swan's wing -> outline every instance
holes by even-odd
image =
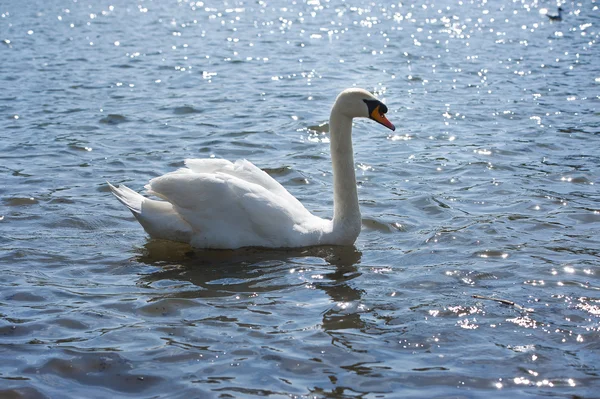
[[[196,173],[224,173],[254,184],[260,185],[272,193],[279,196],[291,206],[304,209],[304,206],[279,183],[268,174],[247,160],[238,160],[234,163],[221,159],[188,159],[184,161],[188,169]]]
[[[302,231],[315,217],[311,214],[298,202],[299,206],[289,203],[279,195],[258,184],[230,174],[219,172],[210,174],[193,172],[190,168],[180,170],[152,179],[147,187],[149,192],[170,202],[177,213],[190,225],[200,240],[213,242],[223,247],[247,246],[251,245],[268,246],[274,244],[278,246],[292,245],[298,232]]]
[[[210,158],[204,159],[186,159],[185,162],[186,167],[196,173],[213,173],[233,168],[233,163],[229,161],[224,159]]]

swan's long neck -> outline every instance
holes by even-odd
[[[361,230],[361,217],[358,200],[353,156],[352,137],[352,118],[343,114],[334,106],[331,112],[330,121],[330,141],[334,186],[334,209],[333,226],[334,234],[339,235],[339,240],[350,245],[354,242]]]

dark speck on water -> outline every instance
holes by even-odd
[[[385,2],[304,0],[295,2],[95,1],[32,2],[0,1],[0,387],[0,398],[261,398],[507,398],[593,398],[600,388],[600,155],[599,1],[590,0],[556,3],[527,0],[516,2],[449,1]],[[185,158],[245,158],[267,171],[318,216],[332,217],[332,182],[327,121],[332,103],[340,91],[351,86],[367,88],[384,102],[396,131],[390,135],[368,121],[355,120],[354,149],[363,228],[355,247],[328,247],[281,250],[198,251],[184,245],[150,240],[135,220],[111,195],[105,182],[123,183],[140,192],[149,179],[181,167]]]

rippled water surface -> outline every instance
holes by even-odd
[[[150,397],[155,398],[308,397],[325,398],[466,397],[596,397],[600,383],[600,195],[600,98],[599,3],[595,0],[562,3],[562,22],[549,19],[558,9],[553,1],[424,1],[415,3],[348,1],[229,1],[219,2],[99,0],[41,1],[5,0],[0,5],[0,397],[45,398]],[[366,87],[386,102],[398,130],[391,134],[369,121],[355,122],[355,155],[363,228],[355,247],[285,250],[194,251],[186,246],[150,240],[129,212],[110,195],[105,182],[124,183],[139,192],[150,178],[179,168],[187,157],[247,158],[268,172],[321,217],[332,215],[332,182],[327,131],[330,105],[342,88]]]

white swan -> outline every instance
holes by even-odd
[[[188,243],[197,248],[214,248],[231,249],[250,246],[278,248],[323,245],[353,245],[361,230],[361,217],[357,194],[351,134],[353,117],[364,117],[372,119],[392,130],[394,126],[385,116],[387,107],[367,91],[360,89],[347,89],[337,97],[330,114],[330,141],[334,186],[334,220],[323,219],[312,214],[280,184],[266,173],[248,161],[240,159],[234,163],[221,159],[189,159],[185,161],[186,167],[153,179],[146,186],[149,193],[161,197],[164,201],[149,199],[122,185],[115,187],[108,182],[110,188],[119,201],[126,205],[151,237]]]

